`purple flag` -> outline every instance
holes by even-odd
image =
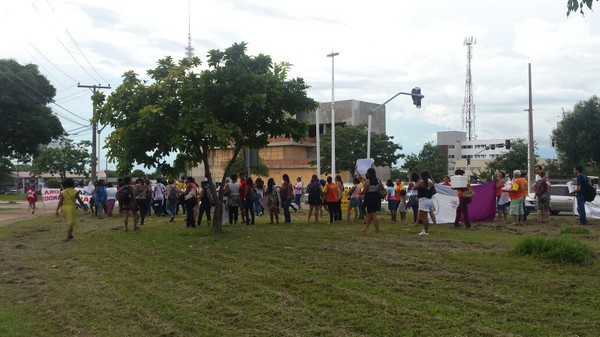
[[[496,182],[492,181],[487,183],[476,185],[471,185],[476,194],[472,197],[472,201],[468,206],[470,221],[494,221],[496,210],[496,205],[495,188]]]

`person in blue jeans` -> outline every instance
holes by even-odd
[[[573,193],[576,197],[577,205],[577,211],[579,215],[579,221],[581,225],[587,225],[587,221],[585,209],[585,203],[586,203],[582,187],[583,185],[588,183],[587,176],[583,172],[583,167],[580,165],[576,165],[573,170],[577,177],[576,184],[577,186]]]

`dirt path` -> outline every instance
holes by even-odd
[[[44,205],[40,202],[38,202],[35,214],[31,214],[31,211],[28,210],[28,202],[18,202],[12,204],[4,201],[0,201],[0,227],[17,221],[29,219],[38,217],[38,216],[50,214],[54,213],[56,209],[56,204],[46,205],[44,210]]]

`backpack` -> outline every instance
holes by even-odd
[[[33,187],[29,187],[27,190],[26,195],[26,199],[30,202],[38,201],[37,200],[37,194],[34,188]]]
[[[379,194],[381,198],[385,198],[386,197],[388,193],[386,188],[385,188],[381,182],[382,181],[378,181],[379,189]]]
[[[595,199],[596,195],[596,191],[594,187],[588,181],[581,186],[582,193],[586,202],[591,202]]]
[[[178,199],[177,191],[176,189],[176,185],[171,185],[171,187],[168,196],[168,201],[172,203],[175,203]]]
[[[534,191],[536,196],[541,196],[547,192],[547,180],[544,178],[541,179],[537,181],[534,187]]]
[[[258,194],[254,188],[252,187],[251,186],[248,192],[247,199],[251,200],[252,201],[257,201],[259,199]]]
[[[130,186],[124,186],[120,189],[118,197],[117,195],[117,197],[118,201],[121,206],[125,205],[129,205],[132,203],[132,199],[130,191]]]

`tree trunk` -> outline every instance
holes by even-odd
[[[212,230],[211,228],[212,233],[219,234],[223,232],[222,224],[223,206],[224,208],[223,199],[223,189],[226,177],[241,148],[237,146],[234,149],[234,153],[232,158],[228,164],[224,172],[224,176],[222,177],[221,186],[219,193],[217,194],[214,186],[213,185],[212,173],[211,173],[208,162],[208,149],[203,147],[202,156],[202,160],[204,164],[207,179],[210,191],[216,204],[214,205],[215,209],[213,220]]]

